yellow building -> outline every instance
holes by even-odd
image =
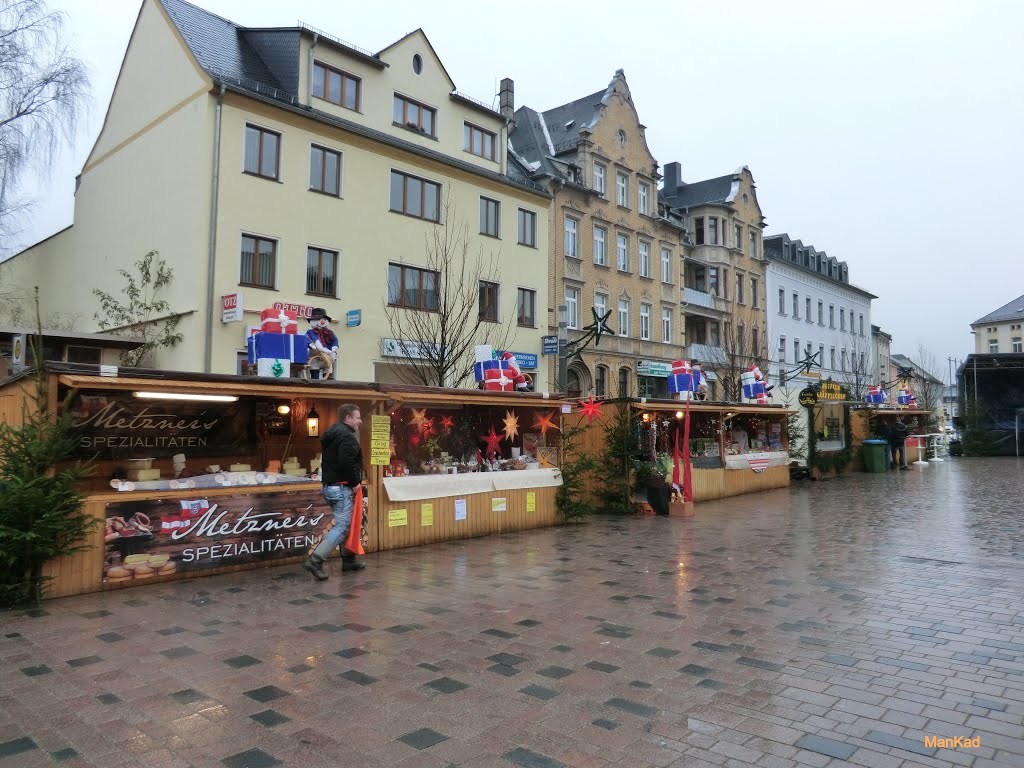
[[[568,365],[566,383],[570,394],[666,396],[669,363],[684,356],[681,302],[682,225],[668,218],[658,199],[659,166],[652,156],[623,72],[618,70],[606,89],[542,112],[524,106],[516,110],[510,138],[511,153],[529,166],[535,180],[543,182],[552,194],[548,286],[551,302],[546,323],[550,335],[558,333],[558,304],[565,304],[569,343],[580,339],[596,313],[612,312],[607,324],[613,333],[588,348]],[[550,386],[555,389],[556,364],[551,363]]]
[[[18,255],[7,266],[13,282],[43,285],[43,309],[79,314],[89,326],[98,307],[92,288],[118,292],[122,284],[117,273],[153,249],[175,270],[166,298],[181,321],[184,343],[158,354],[158,367],[226,373],[241,371],[248,329],[259,325],[261,308],[298,307],[300,334],[309,328],[302,316],[315,306],[327,309],[340,342],[337,379],[393,382],[404,377],[400,368],[442,338],[397,337],[393,319],[433,312],[445,291],[461,282],[436,269],[434,242],[444,242],[466,256],[472,301],[494,326],[508,329],[505,348],[538,358],[541,381],[548,375],[540,344],[548,322],[538,314],[548,303],[547,258],[549,195],[506,153],[508,113],[461,95],[421,29],[375,54],[310,27],[245,28],[180,0],[143,0],[102,129],[77,182],[74,226]],[[224,322],[223,298],[235,294],[243,307],[241,321]],[[480,271],[480,263],[496,265],[494,272]],[[446,382],[457,383],[460,371],[452,371]]]
[[[768,375],[768,340],[766,306],[765,265],[762,237],[765,221],[758,203],[752,174],[745,165],[732,174],[691,183],[683,182],[679,162],[666,164],[663,199],[682,219],[688,231],[688,244],[685,261],[685,290],[683,294],[686,323],[687,357],[701,363],[709,379],[710,398],[722,400],[739,400],[739,375],[755,363]]]

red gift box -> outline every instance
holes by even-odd
[[[676,360],[671,362],[671,372],[675,374],[691,373],[691,365],[689,360]]]
[[[506,369],[488,369],[484,371],[484,389],[490,391],[514,391],[514,380],[509,375],[510,372]]]
[[[261,330],[265,332],[289,334],[298,334],[297,313],[292,311],[281,309],[265,309],[261,311]]]

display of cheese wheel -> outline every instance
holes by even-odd
[[[108,577],[108,583],[117,583],[130,582],[132,579],[131,575],[126,576],[118,577]]]
[[[159,569],[158,575],[165,575],[172,574],[176,572],[176,563],[172,562],[169,562]]]
[[[162,566],[168,562],[170,558],[170,556],[166,554],[154,554],[148,556],[148,561],[149,565],[156,567]]]
[[[113,566],[108,569],[107,574],[108,579],[124,579],[131,578],[131,571],[121,566]]]
[[[135,564],[148,563],[150,555],[146,554],[135,554],[133,555],[128,555],[124,560],[124,566]]]
[[[147,564],[143,563],[140,563],[132,570],[136,578],[143,575],[153,575],[154,569]]]

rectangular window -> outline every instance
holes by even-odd
[[[751,301],[752,307],[756,309],[759,308],[759,283],[757,278],[751,278],[750,282],[751,292]]]
[[[840,316],[840,330],[845,332],[846,326],[845,309],[841,307],[839,312]]]
[[[719,232],[718,227],[719,221],[717,217],[709,217],[708,222],[708,243],[714,245],[719,244]]]
[[[752,330],[751,352],[752,356],[758,357],[760,356],[759,341],[759,330],[756,326]]]
[[[818,344],[818,355],[817,364],[819,368],[823,367],[824,363],[824,344]]]
[[[480,233],[492,237],[499,237],[500,202],[484,197],[480,197]]]
[[[243,235],[241,246],[241,267],[239,284],[270,289],[275,288],[276,261],[276,241],[249,235]]]
[[[818,301],[817,309],[818,321],[818,325],[824,325],[823,316],[823,301]]]
[[[719,294],[719,269],[716,267],[710,267],[708,270],[708,292],[712,293],[717,297]]]
[[[845,348],[841,350],[841,371],[845,372],[847,367],[847,351]]]
[[[744,287],[745,279],[743,275],[737,273],[736,278],[736,293],[735,295],[737,304],[745,304]]]
[[[641,303],[640,308],[640,338],[644,340],[650,340],[651,336],[651,313],[652,305],[648,303]]]
[[[642,277],[651,277],[650,251],[650,246],[647,242],[639,241],[639,275]]]
[[[799,296],[797,292],[792,292],[792,315],[794,319],[799,319]]]
[[[499,316],[498,310],[499,288],[499,283],[480,280],[479,283],[479,319],[484,321],[493,322],[498,322]]]
[[[629,270],[629,239],[625,234],[617,234],[617,270],[625,272]]]
[[[439,305],[438,288],[439,276],[437,272],[398,264],[389,264],[388,273],[388,302],[391,306],[430,311],[437,311]]]
[[[721,343],[720,326],[717,321],[711,321],[709,324],[709,341],[711,346],[720,346]]]
[[[863,314],[858,314],[859,330],[859,335],[863,337],[865,336],[864,327],[864,318]]]
[[[567,318],[568,328],[577,329],[580,327],[579,314],[579,290],[575,288],[566,288],[565,297],[565,302],[567,310]]]
[[[695,245],[703,245],[705,242],[704,217],[694,217],[695,237]]]
[[[994,354],[998,353],[998,340],[989,340],[988,345],[988,352]]]
[[[440,217],[441,184],[391,170],[390,209],[391,211],[439,223]]]
[[[361,99],[361,82],[360,78],[318,62],[314,62],[311,89],[312,95],[354,111],[359,111]]]
[[[743,247],[742,226],[737,223],[734,227],[734,247],[742,252],[743,251]]]
[[[467,122],[464,125],[464,150],[478,156],[491,161],[495,160],[495,151],[496,135],[491,132]]]
[[[661,281],[664,283],[669,284],[673,283],[672,276],[672,269],[671,267],[672,255],[670,250],[663,248],[661,251]]]
[[[836,370],[836,351],[834,347],[830,347],[830,366],[829,366],[831,370]]]
[[[628,178],[625,174],[617,173],[616,176],[616,198],[618,206],[627,207],[628,205]]]
[[[1021,345],[1024,344],[1024,339],[1021,337],[1013,337],[1011,340],[1012,349],[1010,350],[1014,353],[1019,353],[1024,352],[1024,346]]]
[[[830,304],[829,309],[829,327],[835,329],[835,310],[834,305]]]
[[[536,213],[519,208],[518,211],[518,224],[517,228],[518,236],[518,243],[524,245],[532,247],[536,247],[536,235],[537,237]]]
[[[778,354],[778,361],[783,364],[786,360],[786,336],[781,336],[779,341]]]
[[[315,145],[311,145],[310,164],[310,175],[309,186],[310,190],[334,196],[340,196],[341,153],[336,151]]]
[[[606,246],[607,234],[605,229],[600,227],[594,227],[593,234],[593,256],[594,264],[602,266],[607,266],[607,259]]]
[[[729,299],[728,290],[729,283],[728,278],[728,270],[724,268],[721,268],[721,274],[720,287],[721,285],[722,298],[727,300]]]
[[[578,220],[566,216],[564,223],[564,255],[571,258],[579,258],[578,237]]]
[[[603,197],[606,193],[606,169],[604,165],[595,162],[593,170],[594,176],[594,190]]]
[[[599,318],[603,318],[608,311],[608,295],[601,293],[596,293],[594,299],[594,309]]]
[[[809,323],[813,322],[812,313],[812,301],[810,297],[805,299],[805,320]]]
[[[749,234],[750,245],[749,254],[752,258],[758,258],[758,237],[756,232],[752,231]]]
[[[245,132],[244,173],[275,180],[279,178],[279,164],[280,134],[247,123]]]
[[[645,215],[649,215],[649,204],[650,186],[646,183],[640,182],[638,186],[638,203],[639,213]]]
[[[393,122],[432,137],[436,137],[436,110],[411,99],[395,94],[393,102]]]
[[[595,370],[595,395],[600,396],[605,396],[607,393],[608,368],[602,365],[598,365]]]
[[[800,339],[793,339],[793,362],[795,363],[799,362],[800,358]]]
[[[785,290],[781,287],[778,292],[778,313],[781,315],[785,315]]]
[[[531,289],[519,288],[517,299],[517,322],[519,326],[528,327],[536,327],[536,291]]]
[[[620,299],[618,302],[618,308],[619,336],[629,336],[630,314],[630,302],[626,299]]]
[[[662,321],[663,341],[666,343],[672,343],[672,309],[668,308],[662,308]]]
[[[337,285],[336,281],[338,252],[329,250],[307,247],[307,270],[306,293],[334,298],[337,297]]]

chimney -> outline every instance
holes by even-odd
[[[503,78],[500,83],[499,104],[499,111],[506,120],[512,121],[514,114],[514,81],[510,78]]]
[[[675,195],[681,183],[681,164],[675,161],[667,164],[664,170],[664,191],[667,196],[671,197]]]

